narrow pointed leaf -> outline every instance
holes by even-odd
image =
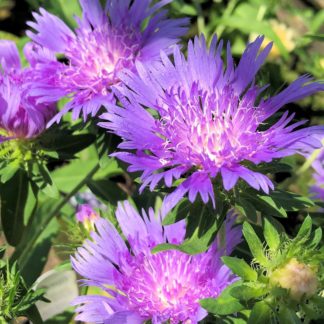
[[[222,259],[223,263],[229,267],[233,272],[243,279],[247,281],[256,281],[258,276],[256,271],[251,268],[243,259],[241,259],[234,257],[227,256],[223,256]]]
[[[268,264],[268,260],[265,255],[263,251],[263,245],[252,227],[249,223],[245,222],[243,225],[243,234],[248,244],[252,254],[257,261],[263,266],[267,266]]]

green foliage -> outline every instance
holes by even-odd
[[[190,206],[186,200],[185,200],[168,215],[166,216],[165,223],[167,224],[173,221],[178,221],[181,219],[186,218],[187,223],[186,230],[186,239],[181,245],[177,245],[168,243],[161,244],[155,247],[152,251],[155,253],[166,250],[175,249],[190,254],[198,254],[206,251],[214,240],[217,234],[221,229],[225,218],[229,209],[229,205],[227,199],[223,193],[219,192],[216,198],[216,208],[214,209],[211,205],[202,203],[204,202],[198,200]],[[179,217],[174,215],[179,211]]]
[[[245,216],[255,222],[256,220],[256,212],[260,213],[264,216],[270,216],[281,217],[286,218],[289,211],[297,211],[308,208],[314,206],[314,202],[307,198],[291,192],[280,190],[276,190],[272,191],[268,194],[265,194],[250,188],[246,189],[246,188],[238,193],[238,197],[236,202],[236,208]]]
[[[301,323],[301,317],[308,321],[312,319],[323,319],[324,313],[321,308],[324,303],[324,298],[318,293],[324,289],[323,272],[324,251],[321,242],[321,228],[312,231],[312,221],[310,217],[306,217],[295,238],[291,239],[284,233],[279,233],[270,221],[266,219],[264,223],[264,230],[265,244],[263,244],[250,224],[245,222],[243,226],[243,233],[254,259],[251,267],[244,260],[234,257],[222,257],[223,261],[241,280],[230,286],[217,298],[202,300],[201,305],[210,312],[217,315],[228,315],[243,310],[251,310],[248,323],[265,323],[274,320],[280,323]],[[298,276],[298,271],[304,271],[303,279],[308,275],[308,285],[316,281],[318,285],[316,291],[309,290],[309,296],[304,291],[304,283],[297,282],[289,271],[297,271],[293,274]],[[301,297],[295,298],[298,287],[292,285],[291,290],[280,286],[281,279],[290,287],[286,277],[295,285],[301,284]],[[289,270],[296,266],[296,270]],[[275,277],[279,276],[279,282]]]
[[[33,320],[36,324],[41,322],[38,312],[33,309],[35,303],[39,300],[44,300],[43,296],[44,292],[41,290],[35,290],[28,288],[20,274],[15,262],[11,267],[8,262],[0,267],[0,319],[6,322],[21,316],[26,316]]]
[[[24,215],[25,205],[27,201],[28,193],[28,181],[27,174],[23,170],[19,170],[12,178],[0,187],[0,203],[1,221],[4,233],[9,244],[13,246],[18,245],[20,241],[25,229],[24,220]]]

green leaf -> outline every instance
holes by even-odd
[[[250,224],[246,222],[244,222],[243,227],[243,234],[247,242],[252,254],[257,261],[263,266],[268,266],[268,260],[265,255],[263,251],[264,250],[263,245],[260,240],[259,238]]]
[[[246,284],[242,284],[241,286],[232,288],[231,291],[231,296],[242,301],[248,301],[252,299],[257,299],[263,296],[267,293],[268,293],[268,290],[266,286],[261,284],[252,284],[254,285]]]
[[[277,190],[273,191],[268,195],[263,194],[253,189],[249,189],[240,194],[240,199],[245,199],[253,205],[255,209],[259,210],[263,214],[272,216],[281,217],[287,217],[286,211],[298,211],[315,205],[309,198],[301,196],[297,194],[289,192]]]
[[[251,312],[250,316],[248,320],[248,324],[260,324],[271,323],[272,311],[272,310],[265,301],[260,301],[255,304]],[[283,322],[281,322],[285,324],[287,323]]]
[[[210,313],[218,315],[227,315],[235,313],[245,309],[244,305],[242,304],[235,298],[230,295],[231,290],[241,284],[242,283],[236,283],[226,288],[216,299],[210,298],[204,299],[200,301],[200,305]]]
[[[223,263],[229,267],[232,271],[244,280],[247,281],[256,281],[258,276],[257,272],[250,267],[245,261],[245,260],[234,257],[227,256],[223,256],[222,259]]]
[[[21,240],[14,253],[11,258],[11,260],[18,260],[20,268],[24,271],[25,267],[29,268],[28,263],[30,259],[35,258],[32,256],[36,254],[41,255],[39,250],[43,240],[47,241],[46,240],[47,233],[47,228],[54,226],[51,222],[49,227],[44,225],[45,218],[44,216],[49,214],[57,204],[57,200],[55,199],[46,198],[44,201],[39,202],[38,207],[32,216],[29,220],[27,227]],[[43,260],[36,260],[41,264],[34,267],[37,273],[38,266],[41,266]],[[37,237],[37,233],[41,233],[39,237]],[[43,255],[47,253],[45,251]],[[31,277],[33,274],[31,272]]]
[[[87,182],[87,184],[90,190],[97,196],[111,203],[112,204],[116,205],[118,201],[121,201],[127,199],[127,197],[126,193],[121,190],[116,183],[108,179],[106,180],[91,180]]]
[[[190,254],[198,254],[206,251],[214,240],[224,221],[229,207],[220,193],[218,194],[216,204],[216,209],[209,208],[209,206],[198,201],[193,205],[190,211],[190,215],[187,217],[186,240],[180,245],[171,244],[167,243],[156,246],[152,251],[154,253],[171,249],[178,250]]]
[[[308,208],[314,206],[314,202],[308,198],[291,192],[279,190],[275,190],[270,193],[271,198],[274,200],[277,205],[282,207],[284,210],[289,211],[299,211],[302,209]]]
[[[0,169],[1,181],[3,183],[5,183],[11,179],[16,173],[20,168],[20,162],[17,160],[15,160],[13,161],[4,167]]]
[[[248,201],[253,205],[255,209],[259,210],[262,214],[280,217],[287,217],[287,214],[284,208],[278,204],[273,200],[271,196],[262,194],[259,192],[255,190],[246,190],[246,191],[240,194],[240,196]]]
[[[313,35],[311,34],[307,34],[302,37],[305,37],[310,38],[314,40],[315,42],[315,40],[320,41],[324,41],[324,34]]]
[[[56,185],[53,182],[50,174],[46,166],[46,165],[39,163],[35,162],[32,166],[32,170],[30,172],[31,184],[36,197],[37,195],[38,190],[42,191],[44,194],[52,198],[57,198],[59,195]]]
[[[34,305],[29,308],[29,309],[25,311],[25,314],[30,321],[32,321],[33,324],[43,324],[43,322],[40,313],[38,311],[37,307]]]
[[[317,228],[314,233],[314,236],[308,247],[309,249],[313,249],[317,247],[320,243],[322,239],[322,230],[321,228]]]
[[[307,216],[304,221],[299,230],[295,238],[294,237],[294,241],[301,241],[299,240],[305,241],[308,239],[311,233],[312,229],[312,220],[310,216]]]
[[[264,231],[263,233],[266,241],[270,249],[274,251],[279,247],[280,243],[280,236],[275,227],[267,218],[264,218]]]
[[[44,323],[47,324],[58,324],[67,323],[71,323],[71,321],[74,315],[74,310],[72,309],[70,310],[68,310],[60,314],[59,314],[52,318],[45,321]]]
[[[28,195],[28,181],[27,174],[23,170],[19,170],[9,181],[4,184],[0,184],[0,201],[1,205],[0,209],[2,226],[8,243],[13,246],[17,246],[19,243],[24,232],[24,211]]]
[[[281,304],[279,308],[278,316],[279,320],[280,323],[289,324],[300,324],[302,323],[300,319],[297,316],[294,310],[291,309],[287,307],[283,304]]]
[[[57,152],[58,156],[62,159],[70,159],[74,158],[75,154],[81,151],[91,145],[95,140],[95,136],[92,134],[81,134],[75,135],[71,129],[65,129],[63,128],[58,130],[57,126],[53,126],[38,139],[38,143],[44,151],[49,151],[49,153],[53,152]]]
[[[221,18],[217,21],[218,25],[224,25],[228,27],[239,29],[242,32],[248,34],[252,33],[256,33],[264,35],[275,42],[284,58],[288,58],[288,52],[280,39],[277,35],[272,29],[270,25],[267,21],[258,21],[256,18],[258,14],[254,15],[252,19],[243,14],[239,15],[234,13],[233,15],[226,17]]]
[[[306,317],[306,321],[310,319],[317,320],[324,319],[324,298],[320,296],[314,296],[309,300],[307,304],[303,303],[301,306],[302,309],[305,313]]]
[[[192,203],[187,199],[183,199],[171,212],[167,214],[165,218],[163,220],[163,225],[169,225],[177,222],[184,219],[189,216],[190,211],[190,207],[192,207]]]
[[[46,263],[47,262],[48,254],[52,246],[52,241],[56,236],[59,229],[58,221],[54,218],[47,228],[45,228],[41,235],[38,239],[33,247],[32,251],[30,251],[29,256],[27,262],[21,265],[18,263],[20,266],[20,271],[27,285],[31,286],[39,276],[41,274]]]
[[[91,169],[98,163],[94,160],[89,160],[86,162],[82,160],[74,160],[60,168],[58,168],[52,172],[52,178],[56,185],[59,190],[66,193],[71,192],[74,188],[76,184],[80,182]]]
[[[257,215],[256,210],[253,204],[248,201],[240,196],[236,202],[235,204],[235,208],[237,208],[245,217],[253,222],[256,222],[257,220]]]

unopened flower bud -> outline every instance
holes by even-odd
[[[79,205],[78,210],[76,214],[76,217],[79,222],[83,223],[84,226],[89,232],[92,228],[93,230],[93,225],[95,221],[95,220],[99,218],[99,216],[97,213],[90,205],[86,204],[81,204],[83,205]]]
[[[271,275],[270,280],[272,284],[289,290],[290,297],[298,302],[303,296],[308,297],[313,296],[316,292],[318,287],[318,283],[316,274],[314,270],[309,265],[299,262],[296,258],[292,258],[285,266],[274,271]]]

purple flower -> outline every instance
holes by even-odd
[[[258,87],[254,82],[255,76],[270,51],[271,43],[260,52],[263,37],[259,37],[245,49],[238,66],[234,66],[229,43],[227,47],[226,69],[221,58],[222,41],[218,44],[215,36],[208,51],[204,37],[189,42],[187,60],[181,52],[179,47],[175,47],[172,62],[163,51],[161,57],[162,62],[149,65],[137,64],[137,74],[130,71],[122,74],[121,79],[126,86],[119,86],[115,88],[124,107],[109,106],[108,112],[101,117],[107,121],[99,124],[122,137],[123,141],[119,146],[123,151],[114,155],[130,164],[129,172],[142,171],[142,189],[149,184],[152,191],[162,179],[169,188],[174,180],[186,175],[186,179],[178,185],[177,189],[165,199],[165,211],[169,210],[188,192],[190,201],[194,201],[199,192],[205,203],[211,198],[214,202],[213,180],[220,174],[226,191],[232,189],[240,178],[244,180],[252,187],[267,193],[274,186],[267,176],[249,169],[246,162],[251,162],[256,165],[262,162],[267,162],[303,151],[307,146],[320,147],[320,142],[312,135],[324,132],[324,126],[299,128],[305,121],[293,123],[294,114],[289,115],[288,111],[284,112],[279,120],[272,125],[268,121],[282,106],[324,89],[324,85],[320,83],[310,83],[311,78],[303,76],[275,96],[262,99],[261,95],[266,87]],[[124,150],[136,150],[130,152]]]
[[[35,22],[28,23],[36,32],[27,32],[28,36],[36,43],[55,54],[63,54],[67,62],[63,63],[49,57],[37,65],[39,76],[40,84],[33,84],[35,94],[41,96],[43,100],[56,101],[68,95],[72,99],[52,122],[57,121],[67,112],[72,110],[74,119],[82,113],[85,120],[90,113],[93,117],[98,111],[100,107],[108,102],[116,102],[110,86],[120,83],[119,72],[125,69],[133,69],[135,62],[145,63],[158,59],[160,50],[169,51],[171,46],[176,43],[186,30],[187,19],[181,19],[171,20],[166,18],[167,10],[157,11],[172,0],[162,0],[153,5],[151,0],[118,0],[107,0],[104,9],[101,5],[99,0],[79,0],[84,14],[82,19],[77,18],[78,28],[73,31],[60,19],[40,8],[40,14],[34,12]],[[144,23],[149,18],[148,22],[144,30],[142,27]]]
[[[313,170],[314,168],[313,178],[315,182],[315,184],[310,187],[310,192],[313,196],[315,198],[324,201],[324,149],[321,149],[318,153],[318,154],[315,160],[312,164]]]
[[[81,204],[83,205],[79,205],[77,210],[76,217],[79,222],[84,223],[88,222],[92,222],[99,218],[99,216],[96,212],[90,205],[86,204]]]
[[[196,323],[208,314],[199,306],[199,299],[218,296],[223,289],[237,279],[220,260],[222,255],[231,253],[236,244],[241,240],[240,227],[233,228],[233,218],[228,218],[226,225],[226,246],[221,247],[217,239],[206,253],[195,255],[190,255],[174,250],[170,250],[152,254],[151,249],[159,244],[167,242],[180,245],[183,241],[185,234],[185,220],[163,228],[160,217],[156,217],[154,211],[150,209],[148,215],[143,211],[142,216],[127,202],[118,205],[116,216],[119,224],[128,244],[123,239],[111,223],[105,219],[98,219],[95,223],[97,231],[91,233],[92,240],[87,240],[72,259],[72,264],[75,270],[84,278],[83,285],[96,286],[103,290],[101,295],[88,295],[78,297],[74,303],[77,307],[77,320],[88,322],[109,323],[115,324],[122,323],[142,323],[147,320],[152,320],[152,323],[163,323],[169,320],[173,323]]]
[[[37,98],[31,95],[27,84],[33,81],[34,75],[32,67],[22,69],[18,51],[14,42],[4,40],[0,40],[0,62],[2,69],[0,73],[0,143],[11,139],[22,138],[33,138],[43,132],[49,119],[53,117],[56,111],[55,105],[45,102],[37,103]],[[28,46],[25,51],[28,52]]]

